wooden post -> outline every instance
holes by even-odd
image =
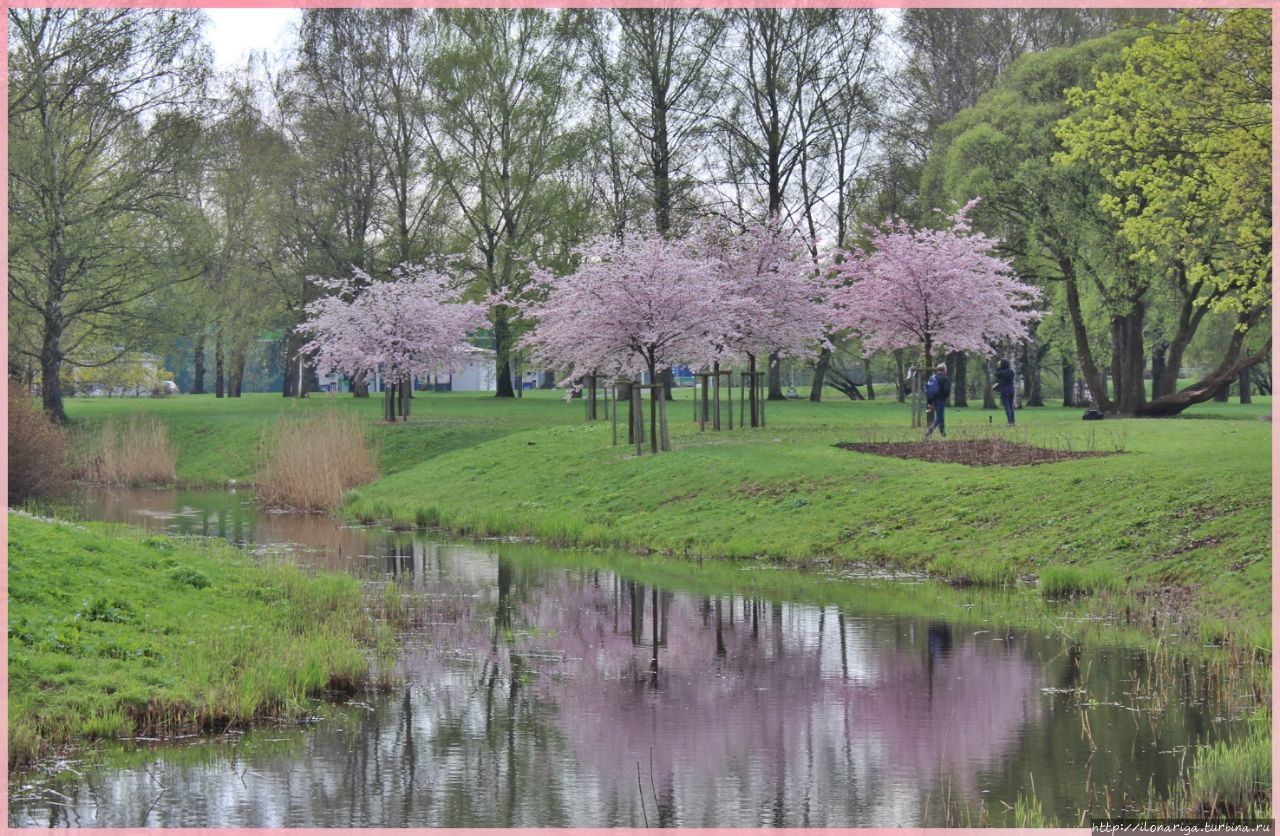
[[[640,399],[640,389],[638,384],[632,382],[630,386],[631,398],[631,414],[634,440],[637,456],[643,455],[643,417]]]
[[[618,444],[617,407],[618,387],[617,382],[613,380],[612,384],[614,403],[614,407],[612,417],[612,446],[616,447]]]
[[[659,450],[659,429],[657,425],[657,412],[655,399],[659,401],[666,399],[660,395],[664,393],[660,386],[655,382],[651,382],[648,387],[650,399],[649,411],[650,421],[650,441],[652,452],[656,454]]]
[[[766,374],[760,374],[760,397],[756,398],[756,402],[759,402],[760,408],[760,428],[764,429],[764,398],[768,393],[768,384],[764,381],[768,379]]]
[[[702,383],[702,391],[700,417],[700,431],[704,431],[709,409],[709,395],[708,388],[709,378],[704,377]]]
[[[732,371],[722,373],[727,376],[727,390],[728,394],[727,399],[728,425],[728,429],[731,430],[734,428],[733,420],[732,397]]]
[[[660,438],[660,449],[663,451],[670,451],[670,444],[665,405],[666,400],[663,389],[660,387],[650,391],[652,396],[656,395],[658,400],[658,414]]]
[[[747,394],[746,385],[749,375],[747,372],[742,372],[740,378],[740,406],[739,423],[740,427],[745,428],[746,424]]]

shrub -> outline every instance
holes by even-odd
[[[132,416],[127,425],[122,426],[112,421],[105,421],[96,432],[91,432],[80,440],[75,458],[74,475],[88,481],[123,485],[166,484],[176,481],[176,453],[169,444],[166,425],[160,419]]]
[[[61,493],[68,487],[69,473],[66,463],[68,446],[65,432],[48,418],[20,384],[10,381],[8,393],[8,445],[9,467],[8,476],[9,504],[14,507],[30,499],[49,497]]]
[[[357,416],[327,412],[320,415],[303,418],[281,418],[264,431],[259,447],[256,479],[261,497],[267,506],[303,510],[330,510],[340,505],[348,489],[374,480],[377,475],[377,456],[365,424]]]

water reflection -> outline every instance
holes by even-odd
[[[1183,750],[1210,736],[1215,708],[1195,677],[1170,683],[1169,707],[1157,717],[1136,714],[1126,696],[1146,674],[1145,659],[1129,653],[1093,653],[1088,661],[1093,753],[1079,725],[1080,649],[1046,636],[731,594],[697,595],[655,587],[607,570],[562,567],[514,544],[453,544],[377,530],[344,529],[325,519],[258,515],[240,497],[202,504],[200,496],[182,492],[121,492],[97,499],[93,514],[182,532],[205,531],[251,543],[306,543],[302,558],[318,566],[355,570],[375,581],[394,580],[410,593],[418,615],[396,669],[402,683],[392,694],[361,697],[337,717],[307,730],[264,730],[199,750],[164,749],[122,765],[47,780],[20,776],[10,791],[10,825],[317,827],[424,826],[481,827],[570,826],[913,826],[946,824],[955,804],[984,805],[996,822],[1034,776],[1046,813],[1072,823],[1092,804],[1090,782],[1120,798],[1170,786]]]

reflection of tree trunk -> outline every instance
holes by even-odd
[[[726,650],[723,637],[722,616],[722,606],[720,598],[718,596],[715,600],[715,654],[716,658],[723,659],[726,655]]]
[[[824,385],[826,375],[831,359],[831,350],[828,348],[822,348],[815,366],[814,376],[809,399],[812,402],[820,402],[822,389]]]

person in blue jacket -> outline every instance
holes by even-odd
[[[946,365],[941,363],[936,366],[935,372],[926,381],[924,393],[929,404],[933,409],[934,417],[926,432],[926,438],[930,437],[936,428],[941,437],[946,437],[945,424],[945,411],[946,401],[951,391],[951,382],[946,372]]]
[[[1000,395],[1001,402],[1007,418],[1007,425],[1011,427],[1015,425],[1014,400],[1014,373],[1007,359],[1001,358],[995,374],[996,381],[993,387]]]

